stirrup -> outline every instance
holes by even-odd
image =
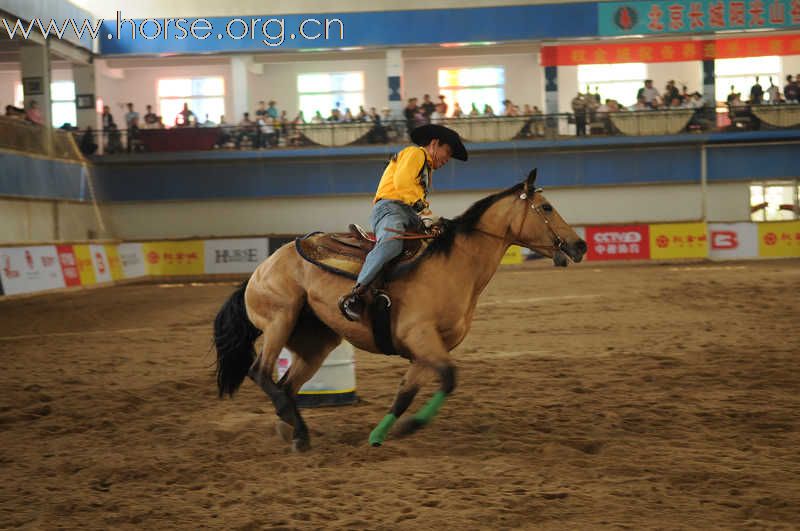
[[[361,294],[355,287],[352,292],[341,297],[338,302],[338,306],[343,316],[349,321],[356,322],[361,320],[365,305]]]

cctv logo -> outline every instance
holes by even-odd
[[[713,231],[711,234],[711,245],[713,250],[729,250],[738,248],[739,244],[736,231]]]

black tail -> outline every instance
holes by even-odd
[[[217,381],[220,399],[226,394],[232,397],[247,375],[256,355],[253,343],[261,335],[261,331],[256,328],[249,320],[246,314],[244,297],[247,281],[245,281],[230,297],[223,305],[215,319],[214,326],[214,341],[217,352]]]

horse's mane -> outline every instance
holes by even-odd
[[[509,188],[478,200],[459,216],[453,219],[441,218],[442,228],[441,234],[431,242],[422,257],[439,254],[450,255],[457,234],[469,234],[475,231],[478,223],[487,210],[500,199],[519,192],[525,183],[518,183]]]

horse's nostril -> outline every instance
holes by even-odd
[[[586,242],[583,240],[579,240],[575,245],[576,250],[580,253],[585,254],[587,252],[588,248]]]

